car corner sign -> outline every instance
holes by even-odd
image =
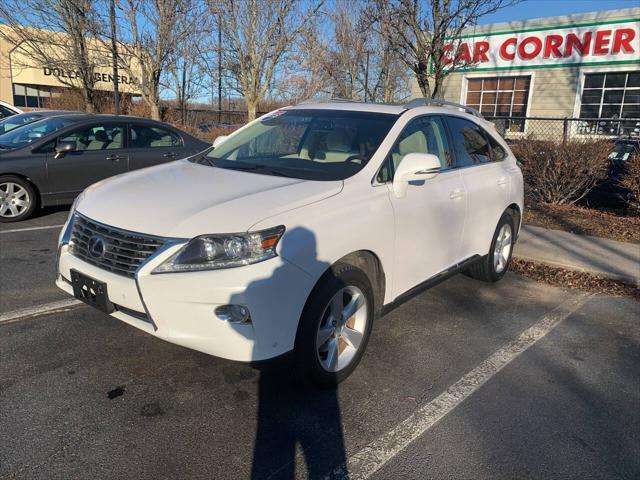
[[[588,24],[510,31],[463,36],[446,44],[443,56],[446,65],[456,65],[456,70],[486,70],[531,68],[535,67],[574,66],[609,63],[636,63],[640,66],[640,18],[607,23]]]

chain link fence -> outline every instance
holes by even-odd
[[[640,118],[568,118],[546,117],[484,117],[489,121],[493,122],[500,134],[508,141],[514,141],[527,139],[532,140],[550,140],[563,142],[581,140],[593,140],[603,138],[640,138]]]

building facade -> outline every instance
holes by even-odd
[[[575,119],[628,118],[640,119],[640,7],[496,24],[475,27],[449,48],[449,60],[463,66],[446,76],[442,97],[448,100],[466,104],[477,109],[486,117],[511,117],[507,131],[525,133],[533,122],[516,119],[520,117],[546,117]],[[633,131],[637,126],[628,121],[625,125]],[[417,97],[420,93],[416,84],[413,92]]]
[[[69,65],[58,50],[54,41],[41,49],[51,51],[52,64],[46,65],[35,61],[27,48],[18,41],[11,41],[11,30],[9,26],[0,25],[3,32],[0,36],[0,100],[21,108],[47,108],[50,98],[64,94],[65,89],[81,85],[77,79],[79,73],[73,65]],[[113,92],[114,86],[114,80],[112,70],[109,66],[111,56],[108,47],[93,42],[92,53],[96,60],[97,66],[94,73],[96,90]],[[119,88],[121,92],[134,94],[139,93],[135,79],[129,77],[125,72],[119,71]],[[55,39],[57,34],[52,32],[38,31],[39,36]]]

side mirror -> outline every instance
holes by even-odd
[[[394,193],[397,198],[403,198],[406,194],[406,190],[410,181],[420,181],[433,178],[440,172],[441,167],[440,160],[435,154],[409,153],[403,157],[395,173],[393,183],[393,189]]]
[[[56,147],[55,149],[56,153],[54,158],[59,158],[63,157],[68,153],[76,150],[76,146],[75,143],[71,142],[60,142]]]
[[[214,149],[216,147],[226,140],[229,137],[226,135],[222,135],[224,136],[220,136],[216,137],[212,145],[213,145]]]

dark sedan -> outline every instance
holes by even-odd
[[[26,219],[39,207],[70,204],[79,193],[88,186],[107,177],[193,155],[209,147],[209,144],[169,125],[151,120],[124,116],[81,114],[71,114],[44,119],[21,127],[0,135],[0,222],[8,222]]]

